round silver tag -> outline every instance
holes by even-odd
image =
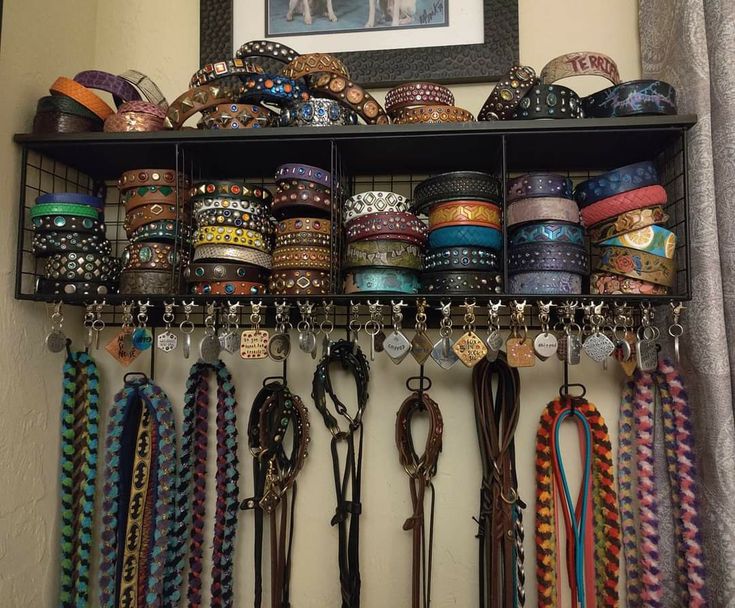
[[[273,334],[268,343],[268,353],[271,359],[275,361],[282,361],[286,360],[290,353],[291,346],[290,345],[290,337],[286,334]]]
[[[206,363],[214,364],[218,361],[221,350],[221,346],[217,336],[207,334],[202,340],[200,344],[200,355],[202,360]]]
[[[558,341],[555,335],[551,332],[545,333],[541,332],[534,340],[534,349],[537,355],[541,360],[545,360],[557,353],[558,347]]]
[[[46,336],[45,343],[49,351],[53,353],[57,353],[61,352],[65,349],[66,345],[66,337],[64,333],[60,330],[53,330]]]
[[[317,343],[315,334],[310,331],[305,333],[301,333],[299,336],[299,347],[303,352],[308,353],[313,353],[316,349]]]

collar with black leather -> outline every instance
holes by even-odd
[[[520,102],[513,115],[513,119],[520,120],[545,119],[561,119],[580,118],[584,117],[580,98],[572,89],[559,85],[538,84],[530,90]]]

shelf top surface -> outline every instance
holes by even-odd
[[[327,140],[360,138],[417,136],[446,134],[451,135],[495,133],[499,135],[538,132],[570,133],[586,131],[671,128],[688,130],[697,123],[697,115],[674,115],[670,116],[645,116],[618,118],[605,118],[509,121],[479,121],[460,123],[395,125],[357,125],[313,128],[309,127],[277,128],[239,130],[205,130],[191,129],[137,133],[114,133],[92,132],[65,134],[42,134],[20,133],[14,135],[14,141],[34,149],[39,145],[67,145],[85,143],[103,143],[118,144],[138,142],[155,143],[199,143],[215,141],[253,141],[273,139],[281,141],[295,139]]]
[[[142,133],[15,134],[14,141],[28,150],[42,154],[79,170],[96,179],[115,180],[123,171],[143,167],[176,168],[176,149],[180,148],[179,162],[191,163],[203,176],[224,178],[238,176],[272,175],[276,165],[289,162],[300,162],[327,167],[332,163],[332,142],[336,146],[347,174],[425,174],[464,169],[500,172],[502,165],[501,147],[505,141],[508,171],[607,169],[654,156],[697,123],[695,115],[678,115],[599,119],[568,119],[407,125],[273,128],[232,131],[191,129]]]

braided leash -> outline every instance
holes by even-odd
[[[577,596],[578,605],[617,606],[619,600],[617,588],[619,574],[620,528],[612,466],[612,450],[605,421],[595,406],[584,399],[557,399],[547,405],[541,416],[536,445],[536,562],[538,597],[538,605],[544,607],[562,606],[560,589],[558,585],[557,557],[558,515],[554,504],[559,499],[565,508],[568,521],[568,538],[573,541],[571,524],[583,510],[592,508],[592,525],[579,526],[576,534],[581,555],[576,555],[570,546],[567,554],[570,558],[569,572],[574,575],[570,585]],[[560,458],[556,452],[555,428],[571,413],[573,408],[576,412],[574,416],[591,443],[591,456],[590,469],[592,501],[579,500],[575,511],[571,504],[571,496],[564,492],[563,470],[559,466]],[[593,544],[593,553],[588,549]]]
[[[619,460],[619,485],[626,498],[625,508],[621,510],[629,597],[640,598],[640,605],[649,608],[663,607],[662,575],[658,563],[659,548],[658,509],[654,468],[654,439],[653,432],[656,412],[660,410],[664,434],[663,442],[670,485],[677,555],[677,573],[681,606],[706,606],[703,557],[700,533],[694,443],[691,432],[690,411],[683,379],[669,359],[662,358],[654,372],[638,372],[624,385],[621,403],[619,450],[626,457]],[[636,477],[634,478],[631,464],[634,436],[636,448]],[[638,500],[638,514],[632,500],[634,482]]]
[[[61,551],[60,595],[59,602],[61,606],[83,608],[88,605],[90,556],[93,519],[98,443],[99,397],[99,378],[94,360],[86,352],[69,352],[63,368],[63,389],[61,419],[61,471],[60,475],[61,521]]]
[[[100,605],[106,608],[136,606],[157,607],[170,605],[169,597],[164,597],[164,579],[171,576],[170,571],[176,566],[168,552],[174,517],[174,494],[177,478],[176,437],[172,407],[166,396],[159,387],[144,377],[126,381],[125,387],[116,396],[110,415],[105,444],[105,474],[100,553]],[[150,524],[142,526],[138,531],[143,537],[138,546],[147,548],[146,556],[138,554],[138,579],[135,583],[136,591],[122,600],[120,581],[126,573],[123,552],[131,539],[136,540],[132,530],[127,529],[128,515],[132,509],[150,510]],[[133,469],[136,456],[145,463],[138,440],[147,418],[150,426],[150,442],[147,453],[156,458],[149,463],[145,505],[133,503],[136,493],[133,488],[136,473]]]
[[[187,383],[184,408],[184,423],[182,447],[181,473],[178,489],[176,528],[179,539],[172,546],[173,560],[181,564],[188,550],[189,561],[188,590],[188,606],[197,607],[202,606],[202,566],[204,543],[204,522],[206,511],[206,467],[208,442],[209,374],[214,372],[217,383],[217,455],[215,481],[216,503],[212,561],[211,606],[231,608],[233,601],[233,561],[238,494],[236,406],[235,390],[230,373],[224,363],[209,364],[200,361],[192,366]],[[179,577],[170,583],[182,582]]]
[[[623,391],[619,421],[618,448],[618,487],[623,545],[626,572],[627,602],[632,605],[639,605],[641,594],[641,583],[636,520],[635,515],[635,499],[632,468],[635,454],[634,439],[634,390],[631,382],[627,382]]]
[[[523,508],[520,504],[516,503],[513,510],[514,524],[515,544],[513,556],[516,566],[514,577],[515,592],[513,602],[514,607],[521,607],[525,605],[525,582],[526,578],[525,569],[525,550],[524,546],[525,536],[525,532],[523,524]]]

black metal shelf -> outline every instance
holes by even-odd
[[[599,119],[570,119],[539,121],[511,121],[408,125],[279,128],[232,131],[187,130],[144,133],[89,133],[44,135],[16,134],[13,139],[27,150],[39,153],[79,170],[97,180],[113,180],[126,170],[143,166],[174,168],[179,149],[185,150],[187,160],[195,164],[202,174],[212,178],[240,175],[271,175],[278,164],[308,157],[314,165],[329,165],[332,143],[338,147],[343,161],[354,174],[430,173],[455,169],[486,169],[497,166],[504,138],[507,144],[506,159],[509,171],[527,171],[543,166],[549,170],[580,171],[613,167],[655,156],[696,123],[695,115]]]
[[[91,133],[46,135],[16,134],[13,139],[22,147],[22,157],[16,298],[20,299],[75,304],[89,303],[93,298],[69,295],[45,296],[34,294],[35,279],[42,274],[42,262],[34,259],[30,246],[32,234],[29,212],[37,194],[56,191],[92,192],[103,182],[107,182],[106,224],[114,255],[120,255],[127,243],[122,225],[125,214],[114,183],[123,171],[145,167],[170,168],[185,172],[193,179],[242,178],[270,187],[276,166],[288,162],[304,162],[330,169],[340,186],[336,200],[342,200],[352,192],[387,189],[412,197],[413,187],[428,175],[451,170],[484,170],[500,176],[504,183],[514,174],[532,170],[561,172],[578,181],[611,168],[643,160],[654,160],[669,197],[666,227],[675,232],[678,240],[676,255],[678,270],[672,296],[574,296],[573,300],[648,302],[660,304],[691,299],[691,286],[687,191],[687,131],[697,123],[696,115],[602,119],[576,119],[445,124],[261,129],[234,131],[183,130],[146,133]],[[410,303],[423,296],[432,305],[448,299],[461,305],[464,296],[329,295],[322,297],[288,297],[287,302],[330,300],[340,305],[377,299],[386,302],[400,297]],[[251,298],[174,295],[147,298],[155,305],[172,299],[196,303],[237,301],[246,305]],[[476,302],[542,299],[534,295],[481,294]],[[334,229],[332,241],[334,260],[341,260],[341,231]],[[115,306],[138,297],[106,295],[105,302]],[[341,226],[341,205],[333,205],[332,224]],[[284,298],[267,295],[255,298],[269,305]],[[340,287],[340,266],[336,264],[333,271],[336,286]],[[543,298],[557,302],[571,298],[562,296]],[[502,272],[507,285],[507,267]]]

